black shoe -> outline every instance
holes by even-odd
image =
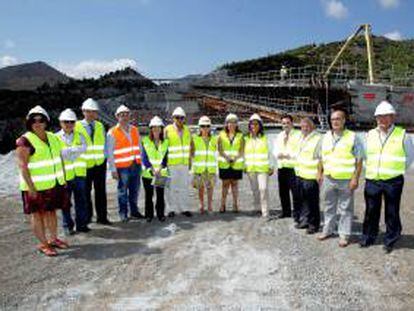
[[[373,243],[367,240],[362,240],[359,242],[359,246],[362,248],[366,248],[371,246],[372,244],[373,246]]]
[[[135,220],[144,219],[145,217],[140,213],[136,214],[132,214],[131,213],[130,218]]]
[[[276,219],[290,218],[291,216],[292,215],[285,214],[281,213],[283,214],[280,214],[274,217]]]
[[[120,221],[122,222],[120,223],[128,223],[129,222],[129,218],[127,217],[122,217]]]
[[[309,227],[306,231],[307,234],[311,235],[316,233],[317,232],[319,231],[315,228],[313,228]]]
[[[86,226],[87,227],[77,228],[76,232],[79,233],[87,233],[91,231],[91,230],[90,228]]]
[[[306,229],[310,226],[308,224],[304,223],[298,223],[300,224],[296,224],[295,227],[295,228],[300,229]]]
[[[168,217],[172,218],[175,217],[175,212],[172,211],[168,213]]]
[[[383,246],[383,250],[384,250],[386,254],[390,254],[393,250],[393,246],[389,245],[385,245]]]
[[[166,221],[166,217],[164,216],[163,216],[159,218],[160,223],[161,222],[165,222]]]
[[[154,218],[146,218],[146,222],[148,223],[152,222],[152,219]]]
[[[187,217],[192,217],[192,213],[189,211],[185,211],[181,213],[183,214],[182,215],[186,216]]]
[[[105,220],[97,220],[97,222],[95,223],[103,225],[108,225],[108,226],[112,225],[112,221],[111,223],[108,219],[103,219]]]

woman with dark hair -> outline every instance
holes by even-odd
[[[268,139],[264,133],[262,118],[257,114],[253,114],[249,120],[249,133],[245,138],[244,154],[245,160],[245,170],[248,175],[253,195],[253,204],[256,210],[261,212],[262,217],[269,217],[268,204],[268,183],[269,175],[273,175],[273,169],[269,157]]]
[[[168,176],[167,162],[168,146],[168,140],[164,138],[163,131],[164,123],[157,115],[151,119],[149,126],[151,132],[142,141],[142,146],[141,151],[143,170],[142,177],[145,193],[145,216],[147,222],[151,222],[154,216],[154,205],[153,201],[154,187],[156,192],[156,203],[155,205],[157,217],[163,223],[166,219],[164,212],[165,208],[164,189],[166,180]]]
[[[60,154],[61,150],[61,145],[57,137],[46,129],[50,119],[46,111],[41,106],[37,106],[30,110],[26,118],[26,127],[28,131],[19,138],[16,142],[16,152],[19,168],[21,172],[20,187],[22,194],[24,210],[25,214],[31,215],[31,222],[33,233],[40,242],[37,247],[39,251],[48,256],[56,256],[57,252],[54,248],[66,249],[69,245],[57,237],[57,218],[55,210],[61,207],[62,200],[64,196],[64,189],[62,186],[65,184],[64,173]],[[49,234],[49,240],[47,237],[47,230]]]
[[[222,190],[221,207],[220,212],[223,213],[226,211],[226,201],[228,190],[231,186],[233,197],[233,211],[238,213],[238,180],[242,180],[243,170],[243,160],[244,142],[243,135],[238,128],[238,117],[234,114],[231,113],[226,116],[225,123],[225,128],[220,133],[218,137],[218,148],[219,156],[218,160],[219,172],[219,177],[222,181]]]

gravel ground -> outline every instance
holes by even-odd
[[[93,224],[91,233],[70,237],[71,248],[55,258],[47,258],[34,251],[35,241],[30,233],[28,221],[22,214],[20,199],[17,195],[2,197],[0,205],[0,310],[128,310],[151,309],[204,310],[214,309],[233,310],[412,310],[414,305],[414,215],[412,187],[414,175],[409,175],[406,180],[402,211],[404,236],[390,255],[384,254],[380,243],[368,249],[361,249],[355,244],[345,249],[339,249],[336,238],[322,242],[300,230],[294,230],[291,219],[267,222],[257,217],[251,207],[251,197],[246,178],[241,185],[241,213],[197,215],[190,219],[181,216],[162,224],[155,220],[151,225],[138,220],[123,224],[117,222],[114,183],[109,184],[109,203],[111,218],[115,223],[110,227]],[[362,184],[356,198],[355,235],[360,231],[363,209]],[[279,209],[276,180],[274,175],[271,182],[271,207]],[[195,193],[191,191],[194,205],[196,211]],[[216,191],[215,204],[218,209],[218,191]],[[143,192],[139,198],[142,206]]]

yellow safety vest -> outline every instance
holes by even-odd
[[[87,146],[87,152],[81,156],[85,159],[87,164],[87,168],[90,168],[99,165],[103,164],[105,157],[104,153],[105,141],[105,131],[104,127],[102,123],[98,121],[94,121],[94,135],[93,140],[89,135],[85,128],[81,122],[82,121],[77,121],[75,126],[75,130],[80,132],[85,138]]]
[[[284,138],[284,132],[279,133],[276,140],[277,147],[280,154],[290,155],[290,159],[277,159],[278,168],[294,168],[295,164],[295,159],[294,159],[299,142],[301,133],[298,129],[291,129],[286,143],[285,145]]]
[[[197,174],[201,174],[207,172],[211,174],[215,174],[217,170],[217,136],[211,136],[207,144],[204,140],[200,135],[193,135],[194,152],[194,156],[192,162],[192,169],[193,173]]]
[[[404,148],[404,142],[405,130],[399,126],[395,126],[391,134],[387,138],[384,144],[382,144],[379,131],[375,129],[370,130],[367,135],[367,148],[366,171],[365,178],[373,180],[387,180],[404,174],[406,167],[406,154]]]
[[[73,161],[67,160],[67,159],[63,161],[64,167],[65,176],[65,180],[68,181],[72,180],[76,177],[86,177],[86,173],[87,167],[86,161],[81,154],[78,158]],[[79,132],[75,130],[73,133],[73,140],[71,145],[66,144],[60,136],[56,135],[58,137],[61,144],[61,147],[63,150],[73,146],[81,146],[82,144],[81,137]]]
[[[221,142],[223,152],[228,156],[234,157],[238,155],[242,144],[243,138],[243,133],[237,133],[231,143],[230,140],[225,130],[222,130],[219,135],[219,138]],[[219,155],[218,159],[219,169],[227,169],[231,167],[235,170],[243,170],[244,166],[244,158],[238,158],[235,162],[230,165],[225,158]]]
[[[316,132],[312,132],[305,138],[301,135],[300,145],[298,149],[296,160],[296,164],[295,169],[296,175],[304,179],[312,180],[316,180],[317,174],[317,169],[319,160],[314,158],[316,148],[320,139],[320,134]]]
[[[165,128],[166,136],[169,142],[168,151],[168,166],[185,165],[189,165],[189,156],[191,140],[191,135],[188,128],[185,124],[183,128],[182,136],[179,135],[176,128],[172,123]]]
[[[28,167],[31,178],[35,187],[36,191],[42,191],[54,188],[56,186],[56,182],[61,185],[65,184],[63,168],[62,167],[62,162],[60,153],[61,147],[59,140],[52,132],[46,132],[48,141],[47,143],[43,141],[35,134],[31,132],[26,132],[23,136],[27,138],[35,150],[34,154],[29,157]],[[20,189],[23,191],[28,191],[29,187],[21,175],[20,178]]]
[[[157,147],[153,141],[147,136],[143,138],[142,143],[149,161],[154,169],[157,169],[161,167],[163,159],[168,151],[168,145],[169,143],[167,139],[164,139],[162,143]],[[142,161],[143,167],[142,177],[150,179],[153,178],[153,174],[151,172],[151,167],[146,167]],[[161,171],[161,176],[168,177],[168,169],[164,167]]]
[[[341,180],[351,179],[355,170],[355,158],[352,152],[355,140],[355,132],[348,130],[344,130],[342,136],[334,146],[334,140],[332,132],[330,131],[323,135],[322,146],[322,151],[321,151],[324,174],[333,178]]]
[[[249,135],[248,134],[245,138],[244,155],[245,167],[246,172],[268,173],[270,168],[269,160],[268,143],[266,135],[262,135],[259,137],[254,138]]]

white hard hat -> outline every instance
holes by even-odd
[[[226,123],[233,121],[238,122],[238,118],[237,115],[233,114],[234,113],[230,113],[226,116],[225,120],[225,124]]]
[[[74,111],[68,108],[61,112],[60,116],[59,117],[59,121],[77,121],[77,119],[76,115]]]
[[[124,112],[130,112],[130,109],[126,106],[122,104],[123,105],[120,105],[117,109],[115,113],[115,117],[116,116],[121,113]]]
[[[93,99],[91,98],[87,98],[83,103],[81,109],[84,110],[99,111],[99,107],[97,102]]]
[[[186,117],[186,114],[182,107],[179,107],[175,108],[172,114],[173,117],[176,116]]]
[[[150,120],[149,127],[159,126],[162,127],[164,126],[164,124],[161,118],[157,116],[155,116]]]
[[[251,121],[255,120],[260,122],[261,124],[262,122],[262,120],[260,116],[256,113],[255,113],[250,117],[249,121]]]
[[[387,101],[382,101],[376,108],[375,113],[374,115],[376,116],[392,114],[396,114],[395,108]]]
[[[26,117],[26,119],[29,119],[30,115],[35,114],[40,114],[46,117],[49,122],[50,120],[50,118],[48,114],[44,108],[39,105],[37,105],[29,111]]]
[[[198,124],[200,126],[206,125],[209,126],[211,125],[211,121],[209,117],[207,116],[204,116],[200,117]]]

